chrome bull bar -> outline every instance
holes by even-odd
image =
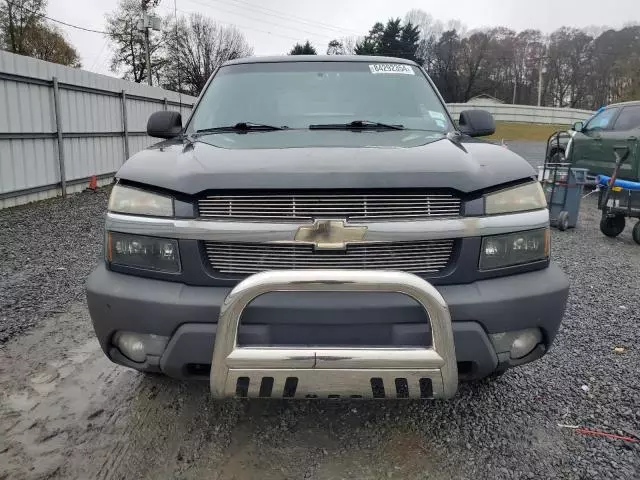
[[[221,309],[214,346],[210,383],[212,393],[215,398],[238,396],[245,397],[298,398],[451,398],[457,390],[458,377],[450,314],[444,299],[432,285],[413,274],[391,271],[362,270],[290,270],[262,272],[249,277],[237,285],[227,296]],[[410,296],[423,307],[431,325],[432,346],[402,348],[280,347],[240,347],[237,343],[238,330],[241,314],[250,302],[264,293],[314,291],[351,292],[394,292]]]

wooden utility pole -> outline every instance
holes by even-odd
[[[145,53],[147,72],[148,85],[152,86],[151,55],[150,52],[150,30],[159,30],[160,26],[160,19],[156,16],[148,13],[149,5],[151,2],[155,7],[158,3],[158,0],[142,0],[141,4],[143,15],[142,19],[138,21],[138,30],[144,34]]]
[[[146,60],[147,68],[148,72],[147,73],[148,83],[151,87],[152,86],[152,82],[151,63],[150,59],[149,40],[149,28],[145,26],[145,33],[144,31],[145,39],[145,44]]]

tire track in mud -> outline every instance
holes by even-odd
[[[109,427],[117,430],[118,421],[124,422],[125,426],[120,430],[118,430],[118,435],[111,446],[105,452],[104,459],[99,469],[96,473],[95,478],[99,480],[109,480],[116,478],[117,468],[122,462],[128,450],[131,432],[141,427],[148,419],[151,409],[147,409],[142,415],[135,415],[135,421],[132,421],[128,412],[119,409],[112,412],[109,421]],[[147,396],[151,391],[150,387],[142,383],[139,388],[135,391],[135,395],[143,397]],[[126,396],[126,401],[121,398],[113,400],[125,405],[134,398],[133,393]]]
[[[7,465],[7,478],[46,478],[52,476],[79,478],[93,478],[91,461],[105,445],[103,435],[110,422],[126,410],[118,409],[111,392],[115,390],[134,397],[135,375],[113,365],[104,357],[92,332],[84,304],[75,304],[69,307],[69,312],[54,319],[43,327],[5,345],[0,351],[0,378],[3,389],[1,394],[3,415],[0,421],[0,431],[7,444],[0,456],[0,464]]]
[[[241,409],[236,401],[217,403],[212,402],[207,383],[180,382],[163,376],[146,375],[112,364],[102,353],[92,331],[86,305],[79,303],[70,306],[67,312],[35,330],[2,346],[0,352],[0,479],[73,478],[107,480],[127,478],[174,478],[187,476],[195,463],[217,464],[222,458]]]

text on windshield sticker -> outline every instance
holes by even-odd
[[[413,68],[411,66],[402,64],[372,64],[368,66],[370,67],[371,73],[376,74],[400,74],[415,75]]]

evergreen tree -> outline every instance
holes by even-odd
[[[416,53],[420,45],[420,28],[416,25],[414,25],[409,22],[404,25],[400,37],[400,44],[401,52],[397,55],[420,63],[422,63],[423,59],[418,58]]]
[[[301,44],[297,43],[292,49],[289,53],[289,55],[317,55],[316,49],[309,43],[308,39],[305,44]]]
[[[388,56],[404,58],[417,61],[416,53],[420,43],[420,31],[419,27],[409,22],[403,26],[400,18],[388,20],[386,26],[379,22],[373,26],[366,37],[361,41],[356,44],[355,53],[359,55],[369,55]]]

